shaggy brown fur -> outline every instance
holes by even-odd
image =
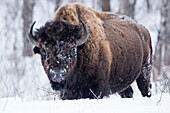
[[[132,20],[128,17],[123,15],[115,15],[115,14],[99,12],[92,9],[81,4],[75,3],[73,4],[67,4],[59,8],[56,12],[53,22],[61,20],[70,24],[76,25],[80,24],[79,20],[81,19],[87,26],[89,30],[89,37],[85,44],[81,46],[77,47],[78,48],[76,64],[72,70],[71,74],[68,75],[64,84],[66,84],[65,89],[65,94],[60,98],[65,99],[92,98],[107,96],[112,93],[118,92],[123,97],[132,97],[133,92],[130,85],[133,81],[137,79],[138,86],[143,96],[150,96],[149,92],[150,84],[150,73],[152,61],[152,54],[151,39],[148,31],[141,25]],[[59,89],[55,87],[59,84],[51,81],[52,87],[57,90]],[[45,71],[47,67],[44,65]]]

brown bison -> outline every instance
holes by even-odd
[[[81,4],[73,3],[75,4],[67,4],[59,8],[56,12],[55,16],[52,21],[48,22],[42,27],[32,34],[32,30],[35,23],[35,21],[32,25],[30,30],[29,39],[31,43],[35,45],[34,49],[34,53],[37,53],[41,55],[42,64],[47,75],[50,81],[51,85],[54,90],[61,91],[60,97],[63,99],[98,98],[103,98],[103,96],[109,96],[109,95],[117,92],[123,97],[133,97],[133,91],[131,87],[131,83],[136,80],[138,87],[143,96],[151,97],[150,90],[151,87],[150,82],[150,75],[152,64],[152,51],[151,40],[149,32],[141,25],[132,20],[128,17],[124,15],[119,15],[103,12],[99,12],[92,9]]]

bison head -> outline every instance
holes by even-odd
[[[30,29],[29,38],[28,38],[30,42],[34,45],[35,45],[34,49],[34,53],[37,53],[41,55],[42,64],[47,75],[51,82],[58,84],[59,84],[66,80],[67,77],[72,71],[73,70],[77,60],[77,47],[83,44],[87,41],[88,37],[88,29],[86,25],[83,21],[80,20],[80,25],[73,25],[65,22],[59,19],[53,22],[47,22],[44,26],[39,29],[38,28],[33,36],[33,33],[32,33],[35,22],[32,25]]]

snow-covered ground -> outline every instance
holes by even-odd
[[[137,96],[132,99],[123,99],[118,96],[114,95],[109,98],[108,98],[97,100],[82,99],[78,100],[64,100],[40,101],[25,101],[18,98],[16,99],[12,98],[8,98],[0,99],[0,112],[5,113],[126,113],[170,113],[170,94],[162,94],[162,97],[161,95],[157,95],[153,96],[150,98],[146,98]]]

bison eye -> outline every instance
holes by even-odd
[[[70,49],[70,57],[72,58],[76,58],[77,54],[77,48],[73,47]]]
[[[45,50],[41,48],[40,51],[43,59],[47,58],[46,57],[46,51]]]

